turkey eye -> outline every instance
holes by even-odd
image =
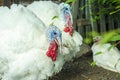
[[[54,32],[54,36],[55,35],[58,33]]]
[[[68,10],[68,8],[65,9]]]

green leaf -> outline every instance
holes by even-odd
[[[120,60],[120,57],[117,61],[117,62],[114,66],[115,69],[117,65]]]
[[[120,28],[118,29],[116,29],[115,32],[120,33]]]
[[[99,35],[99,33],[95,31],[91,31],[93,32],[89,32],[88,35],[90,37],[100,36]]]
[[[103,5],[104,4],[105,4],[107,0],[101,0]]]
[[[77,0],[66,0],[65,4],[66,2],[67,4],[73,2]]]
[[[115,48],[115,44],[111,45],[108,49],[109,52],[114,46]]]
[[[58,16],[54,16],[53,18],[52,16],[52,20],[56,19],[57,17],[58,19]]]
[[[86,8],[87,7],[89,7],[89,4],[88,6],[87,4],[82,6],[78,9],[82,10]]]
[[[84,10],[85,6],[82,6],[78,9],[83,10]]]
[[[116,6],[115,9],[119,9],[120,7],[120,6]]]
[[[94,56],[102,54],[102,52],[98,52],[94,54]]]
[[[91,18],[91,21],[95,22],[100,19],[100,16],[94,16],[92,20]],[[93,13],[93,15],[94,15],[94,14]]]
[[[92,42],[92,38],[85,38],[84,41],[84,43],[89,44]]]
[[[102,40],[99,42],[102,44],[109,42],[112,37],[118,34],[118,33],[114,31],[109,31],[111,32],[104,33],[103,36]]]
[[[93,68],[96,64],[96,63],[95,61],[91,62],[90,66],[91,65]]]
[[[112,0],[112,3],[120,3],[120,0]]]
[[[54,23],[53,21],[50,25],[51,26],[53,26],[53,22]]]
[[[119,10],[120,12],[120,9],[118,9],[118,10],[110,12],[110,15],[112,15],[118,12]]]
[[[120,40],[120,35],[119,34],[115,36],[114,36],[109,40],[111,41],[116,41]]]
[[[113,11],[109,13],[111,15],[116,13],[116,11]]]

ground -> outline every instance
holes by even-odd
[[[63,68],[62,71],[50,79],[51,80],[120,80],[120,74],[106,70],[100,67],[94,66],[93,68],[90,64],[92,61],[92,56],[88,56],[84,55],[85,56],[82,56],[77,59],[73,62],[66,63]]]

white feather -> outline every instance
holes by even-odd
[[[18,6],[14,4],[14,5],[11,6],[11,9],[9,9],[5,7],[0,7],[0,13],[5,13],[1,15],[0,16],[0,47],[0,76],[2,79],[0,80],[42,80],[47,79],[55,73],[60,71],[63,64],[62,62],[61,56],[58,55],[57,60],[59,60],[59,63],[58,61],[54,62],[50,58],[46,56],[46,52],[49,45],[49,43],[46,37],[45,32],[46,28],[47,28],[42,21],[38,18],[30,11],[24,7],[20,5]],[[60,64],[61,62],[62,64]]]

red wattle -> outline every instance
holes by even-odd
[[[49,58],[51,56],[50,51],[47,51],[46,54]]]
[[[73,27],[69,27],[70,30],[69,33],[72,37],[73,31]]]
[[[62,30],[67,33],[68,31],[71,37],[73,33],[73,27],[66,27]]]
[[[65,27],[64,30],[65,32],[69,32],[70,31],[69,27]]]
[[[71,23],[71,18],[69,14],[70,13],[66,13],[65,15],[66,23],[64,30],[65,32],[69,32],[69,35],[72,36],[73,32],[72,21]],[[67,25],[67,26],[66,27],[66,25]]]
[[[52,41],[50,44],[50,45],[47,52],[46,51],[46,55],[52,59],[52,61],[56,61],[57,54],[57,50],[58,46],[55,41]]]

